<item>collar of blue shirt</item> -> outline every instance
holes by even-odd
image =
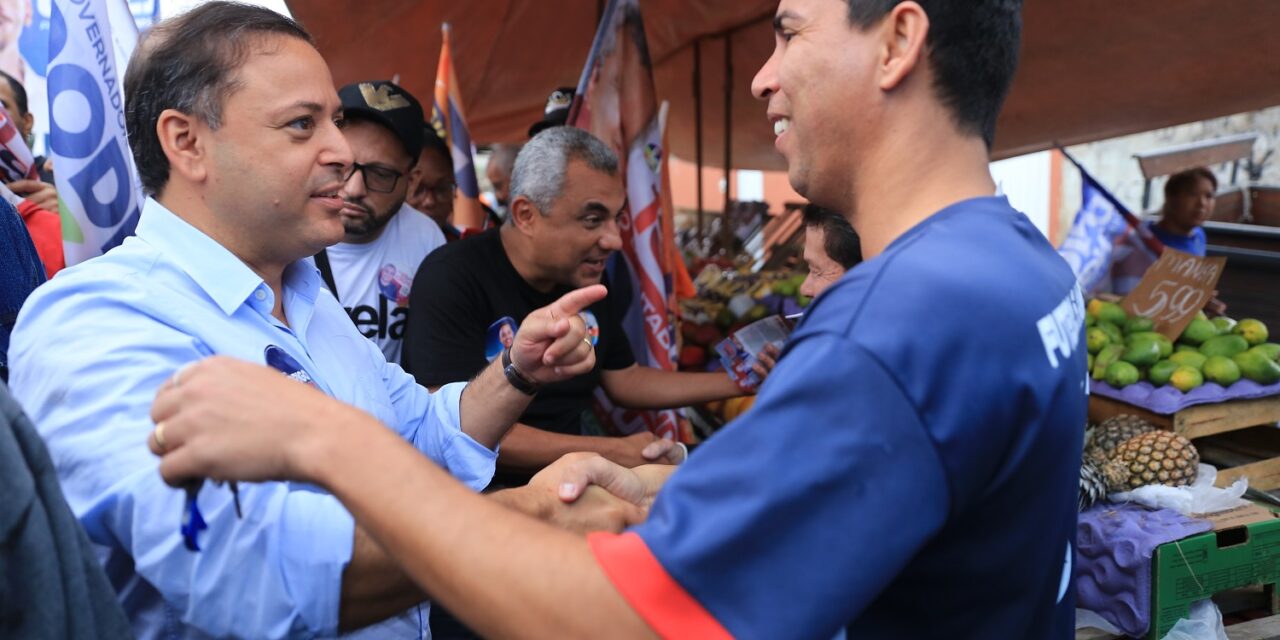
[[[225,313],[230,315],[258,290],[265,289],[267,298],[256,302],[274,302],[269,298],[272,294],[262,278],[227,248],[152,198],[147,198],[135,234],[161,252],[183,270],[218,306]],[[284,272],[283,285],[314,304],[321,285],[320,274],[309,256],[288,266]]]

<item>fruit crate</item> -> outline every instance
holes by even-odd
[[[1169,415],[1159,414],[1137,406],[1091,393],[1089,401],[1089,421],[1096,424],[1116,415],[1129,414],[1138,416],[1165,430],[1172,431],[1192,440],[1203,449],[1203,444],[1212,444],[1212,437],[1280,422],[1280,395],[1254,399],[1245,399],[1191,406]],[[1219,470],[1216,482],[1218,486],[1227,486],[1242,476],[1248,477],[1251,487],[1266,491],[1280,488],[1280,429],[1259,429],[1251,436],[1255,439],[1257,451],[1275,454],[1266,458]]]
[[[1260,521],[1196,535],[1157,547],[1152,560],[1152,619],[1146,639],[1155,640],[1162,639],[1178,620],[1189,615],[1189,605],[1224,591],[1255,585],[1265,585],[1272,613],[1280,612],[1274,587],[1280,580],[1280,519],[1272,517]]]

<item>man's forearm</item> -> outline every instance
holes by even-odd
[[[571,435],[552,432],[518,423],[512,427],[503,440],[499,451],[498,464],[503,469],[532,473],[542,469],[566,454],[577,452],[594,452],[624,467],[632,467],[650,462],[640,455],[640,450],[620,438]]]
[[[379,622],[425,600],[426,596],[401,568],[358,524],[355,529],[352,558],[343,574],[339,610],[339,630],[346,632]]]
[[[346,632],[379,622],[427,599],[426,595],[388,554],[358,525],[355,529],[352,558],[343,575],[339,615],[339,630]],[[551,516],[545,502],[525,487],[486,494],[487,498],[508,508],[538,519],[546,520]]]
[[[604,372],[604,387],[610,398],[620,405],[632,409],[664,409],[682,407],[746,394],[723,372],[696,373],[667,371],[635,364],[627,369]]]
[[[500,360],[496,360],[479,373],[465,388],[460,399],[460,419],[462,431],[481,444],[491,449],[495,448],[529,405],[532,397],[519,391],[507,381]]]
[[[596,563],[582,538],[529,518],[466,490],[388,431],[350,429],[324,435],[311,450],[306,475],[333,491],[353,513],[359,522],[421,587],[485,637],[581,637],[607,635],[618,638],[653,637],[652,632],[616,591]]]

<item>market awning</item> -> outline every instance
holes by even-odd
[[[995,157],[1007,157],[1050,147],[1055,142],[1073,144],[1280,105],[1280,3],[1273,0],[1127,0],[1034,0],[1026,3],[1023,60],[998,130]],[[468,2],[401,0],[289,0],[290,11],[313,33],[339,84],[399,74],[402,84],[424,100],[431,92],[440,45],[440,23],[452,23],[455,61],[474,139],[479,143],[523,140],[528,126],[539,118],[547,94],[556,87],[575,85],[589,49],[602,2],[559,0],[472,0]],[[700,42],[704,159],[712,167],[722,164],[726,33],[732,40],[732,158],[736,168],[782,169],[761,104],[749,95],[750,80],[773,49],[771,23],[776,0],[641,0],[660,99],[671,101],[671,139],[677,156],[694,159],[695,105],[693,86],[695,42]]]

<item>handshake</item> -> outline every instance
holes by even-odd
[[[150,414],[156,426],[147,440],[152,452],[161,457],[160,474],[172,487],[190,487],[196,480],[235,481],[293,480],[321,485],[343,498],[343,484],[364,476],[368,481],[351,491],[370,492],[387,481],[375,474],[386,467],[384,461],[411,450],[415,458],[408,463],[433,468],[422,471],[437,483],[448,484],[446,476],[396,433],[362,410],[326,395],[313,385],[302,384],[270,367],[216,355],[180,369],[158,392]],[[496,361],[469,383],[459,399],[459,428],[484,446],[494,448],[528,405],[529,391],[512,385],[510,366],[516,367],[518,376],[539,386],[581,375],[595,367],[595,355],[579,312],[605,296],[605,287],[596,285],[571,292],[552,304],[528,315],[514,339],[506,366]],[[618,530],[644,520],[658,490],[676,467],[668,465],[649,465],[628,469],[594,454],[573,452],[539,472],[527,486],[491,493],[492,500],[573,531]],[[645,458],[677,462],[674,443],[658,439],[645,446]],[[431,398],[443,402],[444,393]]]

